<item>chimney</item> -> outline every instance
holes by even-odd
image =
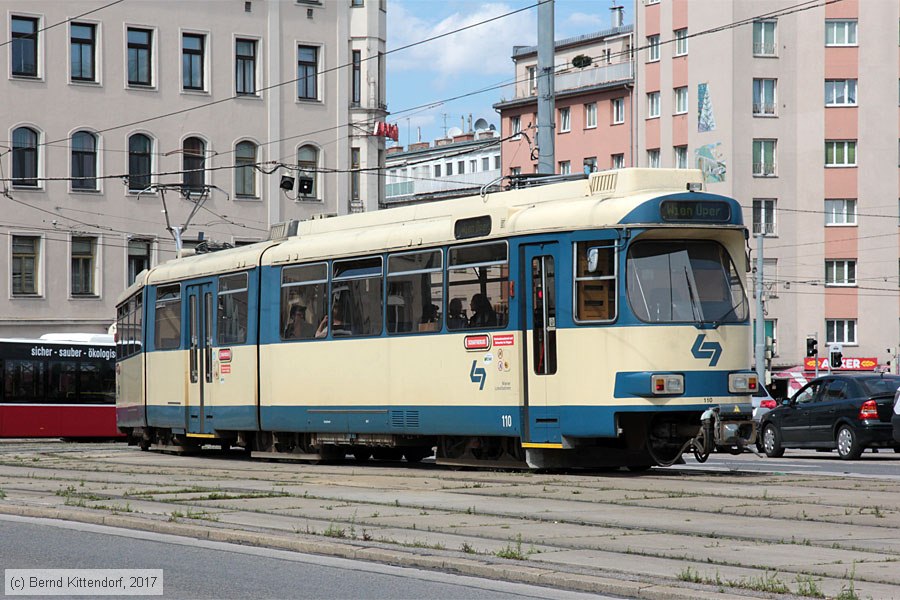
[[[422,142],[422,141],[421,126],[417,127],[417,142]]]
[[[468,129],[465,130],[468,132],[472,132],[472,126],[473,120],[472,115],[473,114],[469,113],[468,118]]]
[[[615,0],[613,0],[613,5],[610,10],[612,11],[612,28],[618,28],[623,26],[624,18],[624,7],[615,3]]]

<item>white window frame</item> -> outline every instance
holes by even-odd
[[[564,175],[571,174],[571,161],[565,160],[567,161],[559,161],[559,165],[558,170],[559,174]]]
[[[67,267],[68,279],[68,298],[74,300],[97,300],[101,295],[101,280],[102,266],[101,264],[102,254],[101,250],[103,243],[102,237],[98,235],[73,235],[69,235],[68,246],[68,257],[69,259]],[[91,280],[91,289],[89,293],[81,294],[77,294],[73,293],[73,285],[74,281],[72,268],[73,250],[73,243],[76,238],[89,238],[93,240],[92,251]]]
[[[684,56],[688,54],[688,45],[687,28],[674,30],[675,49],[674,56]]]
[[[100,64],[102,51],[101,38],[101,22],[80,19],[76,21],[69,21],[67,35],[67,55],[69,62],[67,69],[68,75],[68,83],[71,85],[91,85],[93,86],[102,85],[101,77],[102,69]],[[73,25],[85,25],[93,27],[93,54],[92,59],[93,79],[82,80],[73,78],[71,61],[72,57],[72,29]]]
[[[753,78],[753,88],[752,109],[754,117],[770,117],[777,116],[777,79],[773,78]],[[767,89],[771,85],[771,95],[772,99],[771,103],[766,102]]]
[[[657,118],[660,117],[660,91],[647,93],[647,119]]]
[[[45,20],[43,15],[35,13],[23,12],[16,11],[8,14],[8,18],[6,24],[6,32],[9,37],[10,42],[9,47],[5,54],[7,63],[8,76],[10,80],[33,81],[44,81],[44,59],[45,37],[47,34],[44,25]],[[17,17],[28,19],[36,19],[36,30],[37,42],[35,50],[36,60],[36,73],[34,76],[28,75],[14,75],[12,71],[12,18]],[[69,70],[68,64],[65,69]]]
[[[857,319],[826,319],[826,344],[838,343],[855,346],[858,345],[857,330]]]
[[[262,39],[255,36],[239,34],[234,33],[232,37],[233,58],[232,77],[234,78],[233,85],[236,97],[256,99],[260,98],[261,76],[261,61]],[[254,93],[237,93],[237,43],[240,41],[249,41],[254,42],[254,52],[255,52],[253,65],[254,71]],[[359,91],[362,97],[362,83]]]
[[[660,168],[660,151],[657,147],[657,149],[647,149],[647,162],[648,168]]]
[[[841,199],[825,199],[825,225],[831,227],[838,227],[857,226],[857,199],[853,198],[845,198]]]
[[[674,114],[686,114],[688,111],[688,86],[683,86],[674,88]]]
[[[777,211],[777,199],[771,198],[754,198],[752,202],[752,212],[751,216],[752,232],[755,235],[762,235],[768,237],[777,237],[776,219]]]
[[[685,145],[673,146],[673,167],[679,169],[688,169],[688,147]]]
[[[647,62],[656,62],[660,60],[660,34],[647,36],[647,41],[648,57]]]
[[[858,149],[856,140],[825,140],[825,168],[834,168],[857,167],[857,158]],[[839,147],[843,151],[844,159],[841,163],[836,160]],[[828,163],[828,158],[829,148],[832,148],[832,158],[833,162]],[[849,151],[852,146],[854,158],[850,163]]]
[[[624,160],[624,153],[620,153],[616,154],[612,154],[610,158],[611,162],[611,168],[616,169],[620,169],[625,167]]]
[[[858,23],[856,19],[827,19],[825,23],[825,47],[835,47],[858,46]]]
[[[179,89],[181,94],[190,95],[208,95],[212,93],[212,76],[211,51],[212,45],[211,32],[208,30],[180,29],[178,36],[178,63]],[[203,54],[202,59],[202,67],[203,71],[202,80],[202,85],[200,89],[188,88],[184,87],[184,65],[183,61],[184,51],[184,35],[198,36],[202,36],[203,42],[202,50]]]
[[[858,79],[825,79],[825,107],[854,106],[858,105]],[[842,88],[843,102],[839,101],[838,92],[838,88]],[[850,98],[851,92],[853,97],[852,102]]]
[[[513,140],[517,140],[521,139],[521,117],[517,115],[510,117],[510,129]]]
[[[143,90],[155,91],[157,87],[157,83],[159,70],[158,59],[159,32],[156,26],[144,25],[136,23],[127,22],[123,24],[123,76],[125,88],[129,90]],[[150,82],[146,85],[130,83],[128,78],[129,74],[128,69],[128,29],[134,29],[148,31],[150,32],[150,52],[149,56]],[[179,65],[179,78],[181,77],[181,68]],[[180,47],[179,49],[179,60],[181,60]],[[181,84],[179,79],[179,90]]]
[[[10,231],[8,238],[8,298],[13,299],[42,298],[45,287],[44,275],[45,271],[44,266],[44,260],[46,248],[45,238],[43,234],[39,233],[24,231]],[[35,293],[14,293],[12,275],[13,277],[13,242],[15,237],[37,238],[34,275],[35,289]]]
[[[760,20],[753,23],[752,41],[753,47],[753,55],[759,57],[772,57],[777,56],[777,21],[773,20]],[[766,33],[767,29],[771,29],[771,33],[768,36]],[[756,41],[758,36],[762,41]]]
[[[571,120],[570,107],[561,107],[559,111],[560,133],[571,132]]]
[[[624,124],[625,118],[624,98],[615,98],[611,100],[612,116],[612,125]]]
[[[854,259],[825,259],[825,287],[857,287],[856,267],[858,262]]]
[[[777,139],[754,139],[753,142],[754,147],[753,158],[755,161],[755,145],[760,144],[760,163],[753,162],[752,167],[754,177],[775,177],[777,174]],[[769,166],[764,160],[766,147],[771,144],[772,151],[772,162]]]
[[[584,129],[592,129],[597,127],[597,107],[596,103],[588,103],[584,105],[584,114],[585,122]]]

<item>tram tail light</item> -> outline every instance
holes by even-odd
[[[653,393],[657,395],[684,394],[684,380],[683,375],[677,374],[656,374],[651,377]]]
[[[729,393],[736,393],[751,394],[757,391],[758,387],[758,379],[756,374],[746,373],[733,373],[729,375],[728,385],[729,385]]]

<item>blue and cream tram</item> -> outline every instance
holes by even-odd
[[[736,200],[698,191],[702,175],[694,170],[624,169],[542,186],[364,214],[300,222],[292,233],[249,246],[173,260],[146,272],[120,299],[120,329],[135,333],[119,356],[118,425],[136,444],[191,448],[209,444],[247,447],[256,455],[306,459],[353,457],[422,459],[435,449],[438,463],[495,466],[569,467],[628,466],[638,468],[674,462],[701,431],[701,415],[715,414],[719,443],[742,445],[755,435],[747,408],[757,380],[751,371],[749,309],[743,284],[747,263],[741,209]]]

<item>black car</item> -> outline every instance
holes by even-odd
[[[841,373],[819,377],[802,388],[790,399],[783,400],[781,405],[763,416],[760,423],[763,450],[768,457],[781,457],[787,448],[837,449],[841,459],[850,460],[858,458],[864,449],[872,447],[890,447],[900,452],[900,441],[895,440],[891,421],[895,395],[900,387],[900,376],[874,373],[858,374]]]

